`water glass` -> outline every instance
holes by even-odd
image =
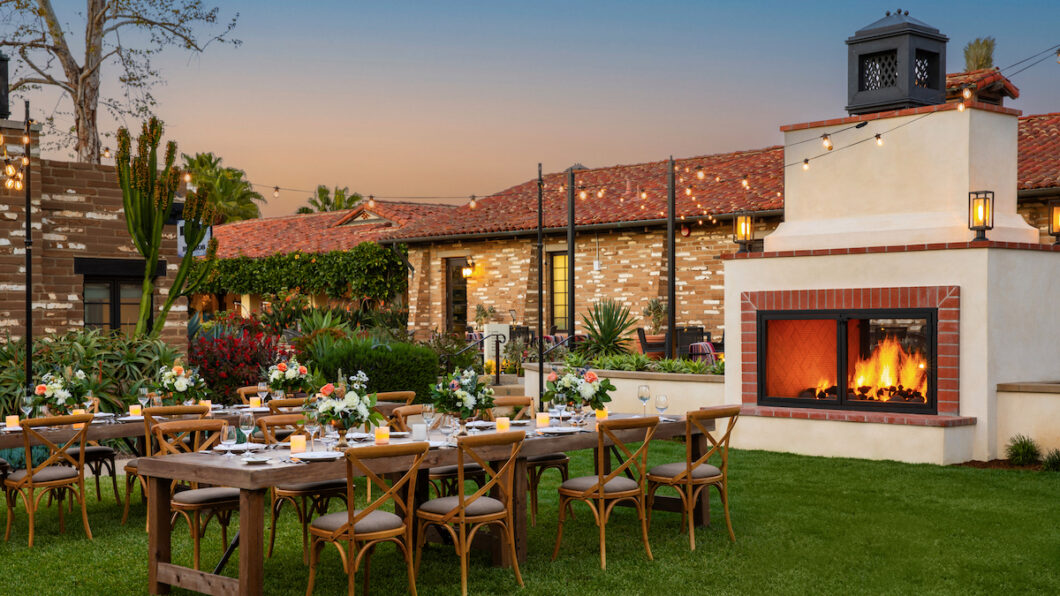
[[[148,390],[146,387],[142,387],[139,389],[138,400],[142,409],[147,407],[147,404],[149,400]]]
[[[233,457],[232,449],[238,441],[237,428],[229,424],[227,424],[222,427],[220,441],[222,446],[226,447],[226,451],[224,457],[228,458]]]
[[[34,401],[35,397],[33,393],[28,393],[23,397],[21,407],[25,419],[30,418],[34,408]]]
[[[283,390],[274,390],[272,393],[272,398],[273,400],[282,399],[286,396]]]
[[[240,415],[238,422],[240,431],[242,431],[244,438],[244,443],[249,443],[251,434],[255,427],[255,422],[253,414],[245,412]]]
[[[669,403],[668,395],[660,394],[655,397],[655,407],[660,416],[667,410]]]
[[[268,385],[263,382],[259,382],[256,389],[257,395],[261,400],[263,404],[266,402],[266,398],[268,394]]]
[[[315,414],[311,412],[305,412],[305,420],[304,427],[308,434],[309,446],[309,451],[313,451],[313,446],[314,438],[320,428],[320,424]]]
[[[427,440],[430,441],[430,433],[432,428],[432,424],[435,418],[435,409],[433,404],[428,403],[423,405],[421,415],[427,427]]]
[[[95,400],[92,390],[88,390],[85,395],[83,405],[86,412],[91,412],[92,406]]]
[[[641,402],[643,407],[643,416],[647,417],[646,416],[646,411],[647,403],[650,401],[651,397],[650,387],[647,385],[639,385],[637,394],[638,398]]]
[[[458,424],[455,417],[451,415],[445,415],[442,424],[442,431],[446,438],[446,443],[450,444],[453,434],[458,430]]]

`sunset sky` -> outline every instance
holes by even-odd
[[[782,142],[779,125],[846,115],[846,37],[898,7],[878,2],[664,2],[560,2],[297,2],[266,0],[224,1],[221,16],[241,13],[234,36],[244,41],[241,47],[212,46],[202,56],[171,50],[155,61],[166,82],[155,90],[159,114],[184,152],[213,151],[228,165],[242,168],[268,199],[264,215],[291,214],[310,193],[286,190],[273,200],[272,186],[309,190],[320,184],[345,186],[364,195],[454,197],[490,194],[535,176],[537,163],[554,172],[577,162],[593,167],[762,147]],[[1002,68],[1060,42],[1060,2],[1047,0],[1012,2],[903,2],[900,7],[949,35],[948,73],[963,70],[962,46],[976,36],[996,37],[995,63]],[[1053,57],[1014,78],[1022,98],[1009,104],[1027,114],[1060,111],[1060,66]],[[35,103],[50,112],[55,100]]]

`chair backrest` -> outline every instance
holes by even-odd
[[[300,398],[285,398],[281,399],[270,399],[267,404],[271,414],[286,414],[293,413],[293,410],[299,410],[305,405],[305,400]]]
[[[197,420],[180,420],[157,423],[152,430],[159,447],[157,455],[165,455],[205,450],[211,448],[220,441],[220,432],[227,424],[224,420],[212,419],[199,419]],[[185,441],[189,436],[191,441]]]
[[[724,405],[707,407],[697,410],[686,412],[686,470],[673,479],[677,481],[692,479],[693,470],[705,463],[716,453],[720,455],[722,476],[727,476],[728,454],[731,433],[739,416],[741,409],[741,405]],[[692,436],[697,430],[707,439],[712,446],[706,453],[693,461]],[[716,428],[714,434],[706,428],[704,421],[729,418],[723,434],[716,436],[720,429]]]
[[[181,405],[177,406],[155,406],[142,409],[145,432],[144,453],[149,456],[159,454],[161,450],[155,448],[154,436],[152,430],[154,426],[161,422],[160,418],[179,417],[185,417],[197,419],[203,419],[210,411],[210,407],[205,405],[198,405],[186,406]]]
[[[33,475],[52,465],[61,464],[69,464],[77,469],[79,478],[83,478],[84,458],[84,439],[89,425],[93,419],[93,414],[80,414],[76,415],[54,416],[22,420],[21,424],[25,454],[26,475],[16,485],[21,486],[33,483]],[[37,431],[38,427],[71,427],[76,431],[74,436],[64,441],[60,441],[61,445],[48,439]],[[43,445],[49,450],[48,457],[38,465],[32,465],[32,446]],[[76,452],[76,456],[71,454],[71,450]]]
[[[250,404],[249,397],[257,395],[257,385],[254,386],[244,386],[237,389],[236,391],[241,400],[243,404]]]
[[[410,430],[407,420],[408,417],[422,414],[423,406],[422,404],[399,406],[392,411],[389,421],[389,423],[393,430],[400,432],[409,432]]]
[[[256,420],[256,424],[260,428],[266,444],[281,443],[290,441],[290,437],[296,434],[309,434],[304,430],[305,416],[300,413],[295,414],[283,414],[264,416]],[[281,440],[276,438],[276,430],[280,428],[293,430],[288,436]]]
[[[515,420],[528,419],[534,419],[536,413],[535,402],[534,398],[527,396],[502,396],[494,398],[494,407],[484,412],[491,419],[495,420],[499,413],[498,409],[510,408],[513,410],[510,418]]]
[[[657,426],[659,419],[654,417],[621,418],[605,420],[597,423],[598,440],[597,455],[598,480],[596,484],[583,492],[583,496],[602,499],[606,483],[622,474],[627,473],[643,487],[646,470],[648,446]],[[618,431],[635,430],[644,429],[643,437],[638,436],[630,441],[644,441],[634,450],[628,447],[625,442],[614,433]],[[607,472],[610,455],[608,448],[611,444],[621,452],[620,456],[624,458],[618,466]]]
[[[525,438],[525,431],[511,431],[500,433],[492,433],[459,437],[457,441],[457,475],[458,505],[445,515],[441,521],[448,522],[456,517],[462,523],[466,517],[466,508],[478,499],[489,494],[496,487],[498,495],[510,514],[512,511],[514,464]],[[466,495],[465,468],[469,464],[479,464],[488,480],[471,495]],[[506,446],[510,448],[507,458],[499,467],[494,468],[480,452],[485,449]],[[488,459],[496,461],[497,457],[493,456]]]
[[[377,392],[377,401],[404,402],[407,405],[411,405],[416,396],[416,391],[393,391],[391,392]]]
[[[352,539],[357,523],[389,502],[393,502],[395,513],[407,520],[413,512],[417,475],[419,468],[429,449],[429,444],[425,442],[360,447],[347,449],[345,455],[347,466],[347,502],[355,504],[354,485],[354,476],[364,476],[369,489],[373,485],[380,489],[378,497],[360,509],[348,507],[348,520],[346,525],[335,530],[332,537],[336,537],[348,531]],[[393,481],[390,485],[372,469],[368,462],[382,458],[400,458],[411,457],[407,470],[401,477]],[[411,530],[410,524],[406,524],[406,532]]]

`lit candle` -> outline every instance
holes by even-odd
[[[199,401],[199,405],[202,406],[206,406],[207,408],[211,408],[212,404],[211,400],[203,399]]]
[[[306,451],[306,436],[299,434],[297,435],[292,435],[290,438],[290,445],[291,453],[298,453]]]
[[[536,423],[537,427],[546,427],[550,425],[549,414],[546,412],[539,412],[536,416]]]
[[[384,445],[389,443],[390,431],[389,426],[379,426],[374,429],[374,436],[376,445]]]
[[[5,418],[5,424],[7,428],[14,428],[19,426],[19,419],[17,415],[7,415]]]
[[[74,409],[72,412],[73,415],[80,415],[85,414],[85,409]],[[73,425],[73,429],[80,429],[84,428],[84,423],[77,423]]]
[[[132,416],[140,416],[142,412],[141,405],[137,404],[132,404],[129,408],[129,414]]]
[[[505,432],[510,430],[510,417],[498,417],[496,420],[496,428],[497,432]]]
[[[249,400],[249,404],[251,408],[260,408],[262,404],[261,402],[261,398],[259,397],[251,397]]]
[[[608,412],[606,408],[602,409],[596,409],[595,414],[597,421],[606,420],[608,417]]]

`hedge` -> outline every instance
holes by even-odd
[[[340,367],[346,376],[355,374],[358,370],[364,371],[369,379],[368,392],[407,391],[417,391],[417,403],[427,400],[429,393],[429,386],[437,382],[438,358],[434,351],[424,346],[400,342],[377,344],[370,340],[355,338],[337,340],[330,336],[321,336],[309,345],[302,357],[328,381],[336,380]]]
[[[227,293],[262,295],[279,293],[285,290],[297,288],[303,293],[314,294],[322,293],[331,298],[367,299],[383,303],[405,292],[408,278],[407,247],[400,245],[394,248],[384,247],[374,242],[362,242],[350,250],[321,253],[307,253],[299,252],[276,254],[262,258],[240,257],[216,260],[213,270],[198,291],[202,293]],[[198,261],[197,267],[208,266],[204,261]]]

